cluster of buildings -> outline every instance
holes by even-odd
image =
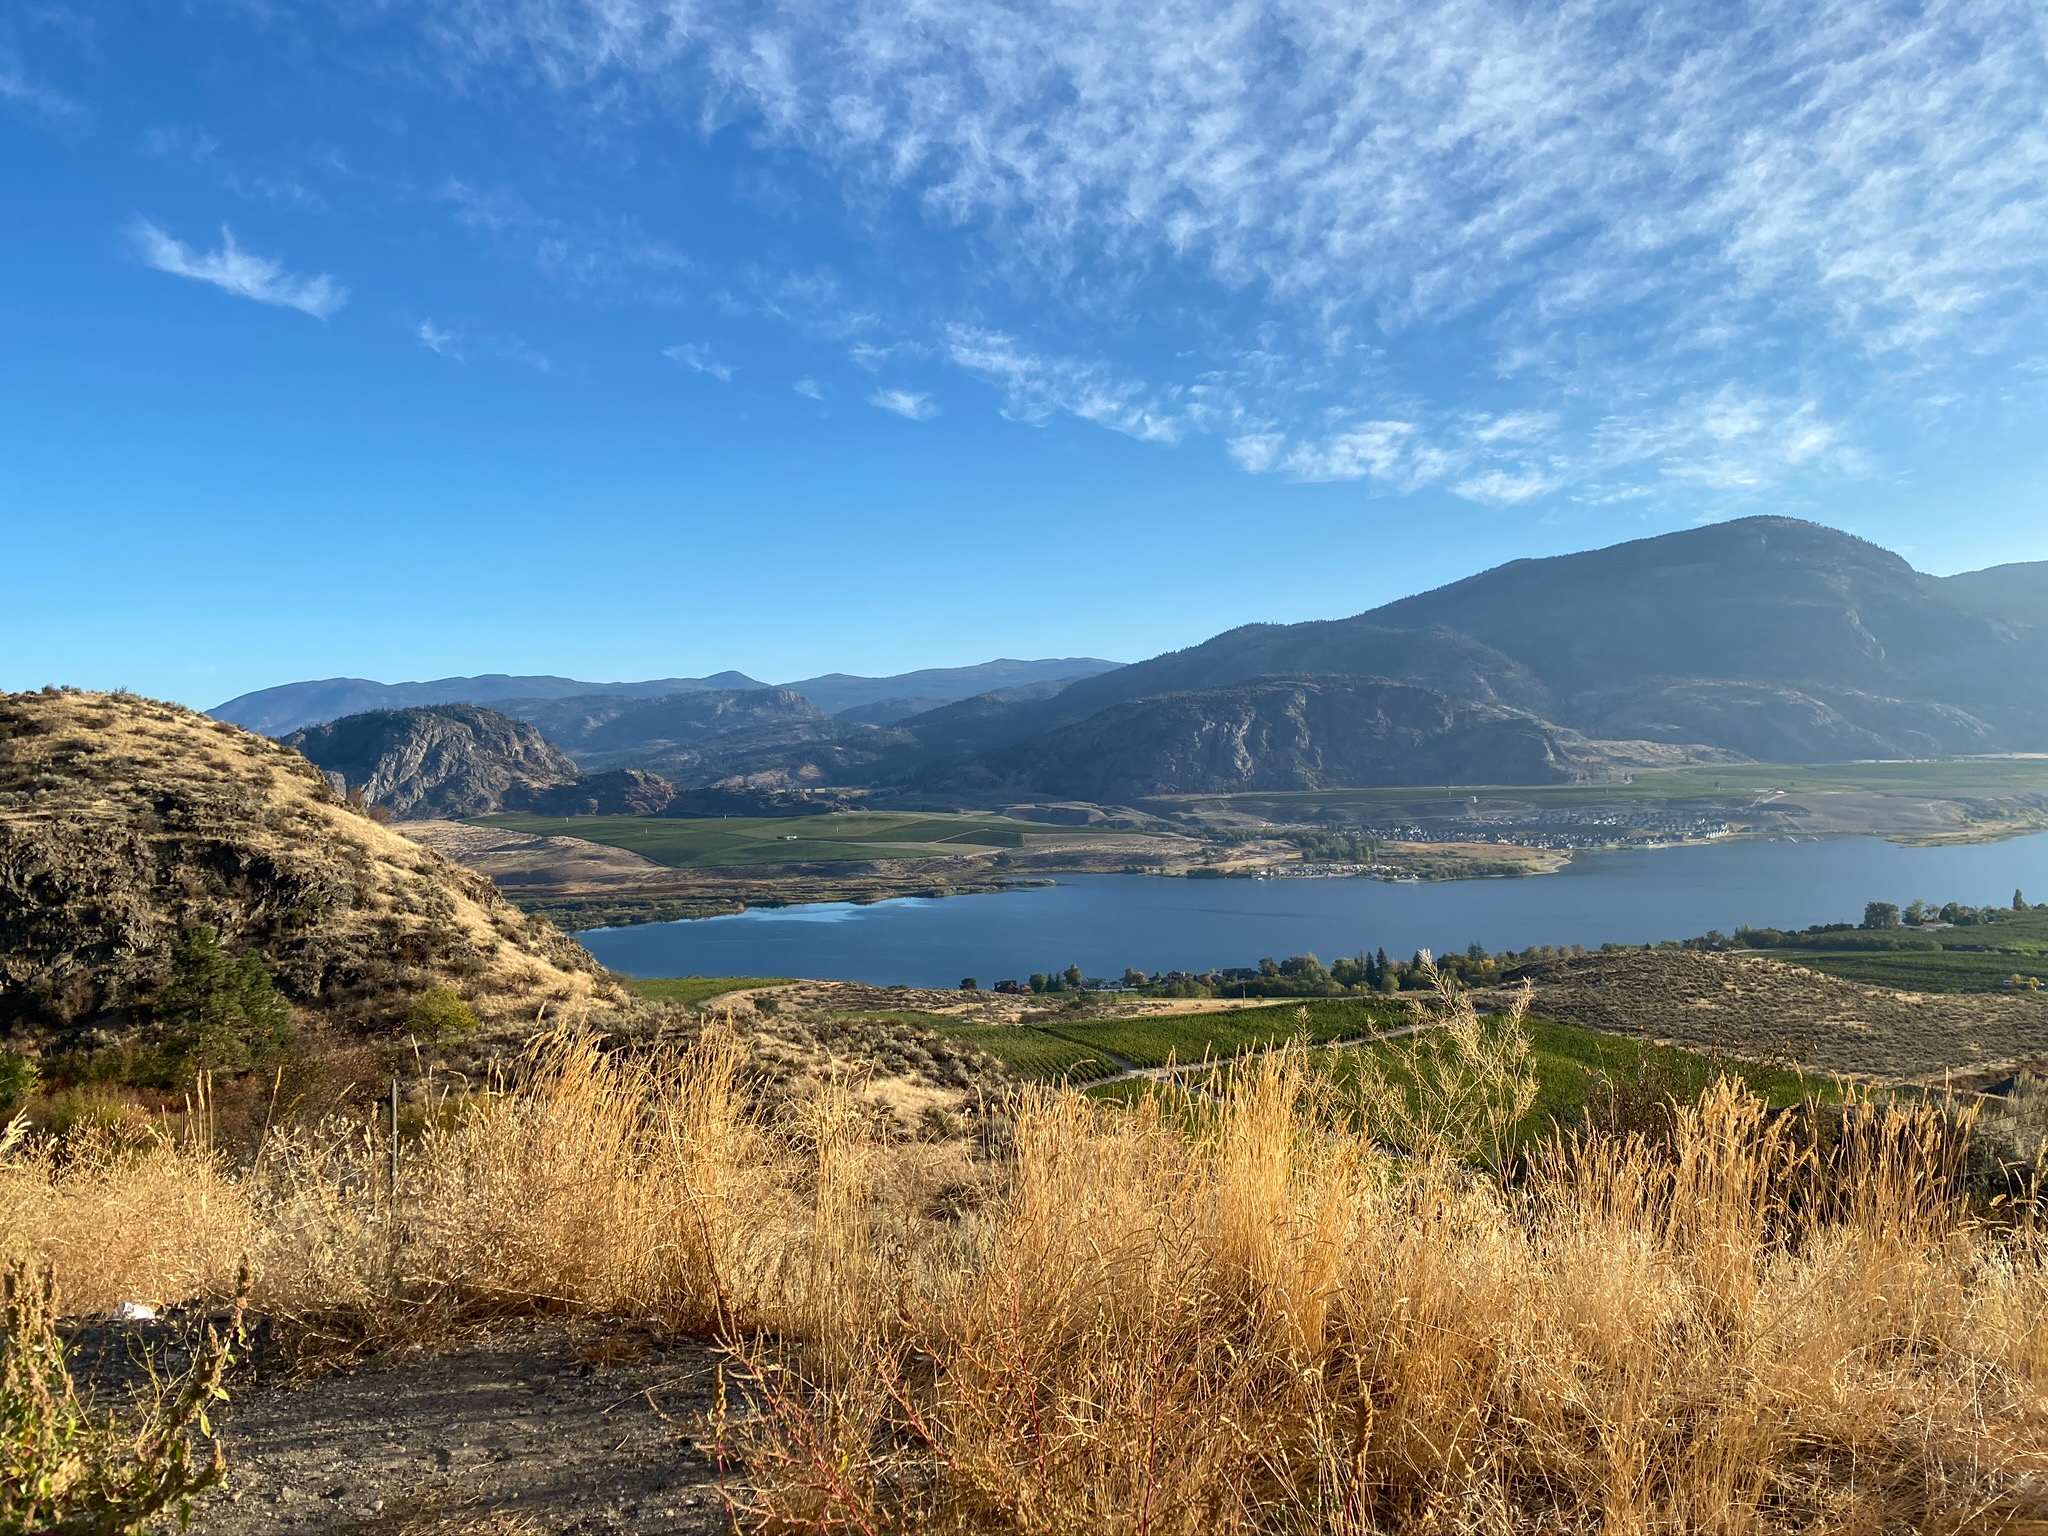
[[[1416,843],[1494,843],[1564,851],[1625,845],[1655,846],[1702,841],[1728,836],[1734,828],[1719,816],[1667,810],[1629,811],[1552,809],[1511,816],[1497,816],[1360,828],[1363,835],[1380,840]]]

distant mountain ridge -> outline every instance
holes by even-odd
[[[1939,591],[1956,605],[1979,616],[2016,624],[2048,628],[2048,561],[2007,564],[1939,579]]]
[[[850,788],[926,795],[1136,793],[1370,784],[1604,777],[1619,768],[1675,760],[1827,761],[2048,749],[2048,562],[1939,578],[1856,536],[1798,519],[1758,516],[1561,556],[1518,560],[1348,618],[1242,626],[1127,667],[1085,658],[1013,661],[865,679],[835,672],[776,689],[737,675],[600,686],[553,678],[446,679],[403,689],[497,691],[495,707],[535,727],[586,776],[630,768],[665,777],[679,793],[672,807],[736,783],[750,796],[828,797]],[[221,707],[227,718],[274,717],[356,696],[352,679],[267,690]],[[646,802],[648,785],[565,793],[562,804]]]
[[[641,682],[595,683],[548,675],[529,676],[494,674],[391,684],[353,677],[283,684],[241,695],[209,710],[209,715],[266,735],[281,736],[304,727],[371,711],[455,704],[494,705],[508,700],[597,695],[650,698],[703,689],[753,689],[766,686],[740,673],[730,671],[703,678],[669,678]]]
[[[1760,516],[1548,559],[1520,560],[1344,620],[1242,626],[1192,647],[1073,683],[1046,699],[983,695],[902,722],[953,773],[973,761],[999,775],[1018,747],[1125,705],[1170,694],[1210,697],[1221,718],[1238,703],[1230,691],[1256,679],[1288,675],[1369,678],[1428,688],[1456,702],[1518,709],[1588,739],[1647,741],[1782,762],[2048,748],[2048,698],[2035,682],[2048,666],[2048,629],[2024,622],[2026,595],[2048,589],[2048,568],[2006,567],[1974,579],[1926,577],[1898,556],[1850,535],[1796,519]]]
[[[282,684],[240,695],[207,711],[213,716],[272,737],[365,711],[463,703],[494,707],[512,701],[590,698],[654,699],[698,691],[747,692],[771,686],[735,670],[703,677],[603,683],[550,675],[487,674],[391,684],[348,677]],[[1070,681],[1113,669],[1120,664],[1089,657],[1023,660],[1004,658],[970,666],[926,669],[881,678],[832,673],[786,684],[828,715],[855,712],[864,723],[886,724],[949,702],[996,689]]]

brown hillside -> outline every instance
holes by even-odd
[[[488,1024],[507,1026],[572,1012],[626,1005],[624,989],[560,931],[511,907],[487,882],[350,809],[304,757],[277,743],[173,705],[128,696],[56,691],[0,696],[0,1034],[51,1035],[125,1023],[146,1007],[166,978],[170,947],[182,928],[211,925],[230,949],[259,951],[288,997],[347,1023],[371,1027],[391,1022],[413,996],[435,982],[455,986]]]

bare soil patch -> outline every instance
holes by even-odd
[[[594,1325],[575,1328],[546,1322],[515,1325],[434,1353],[398,1352],[296,1383],[280,1381],[236,1388],[223,1416],[230,1485],[199,1508],[192,1528],[209,1536],[249,1536],[273,1532],[351,1533],[355,1536],[423,1536],[429,1532],[684,1536],[728,1530],[704,1418],[715,1401],[716,1357],[706,1346]]]

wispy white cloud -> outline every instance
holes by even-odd
[[[814,378],[805,377],[795,380],[791,387],[796,394],[815,401],[823,401],[826,397],[824,388]]]
[[[421,346],[438,355],[458,361],[462,360],[459,337],[452,331],[436,326],[431,320],[423,319],[415,327],[415,338]]]
[[[946,327],[944,353],[948,362],[999,386],[1006,395],[1006,413],[1021,421],[1039,422],[1062,412],[1149,443],[1175,443],[1187,426],[1177,411],[1138,381],[1115,376],[1105,365],[1038,353],[1020,345],[1013,336],[983,328],[956,324]]]
[[[1451,488],[1456,496],[1482,504],[1498,506],[1517,505],[1544,496],[1556,488],[1556,482],[1540,471],[1526,470],[1519,472],[1493,470],[1453,484]]]
[[[552,371],[553,363],[549,356],[517,336],[490,328],[465,326],[461,329],[440,325],[430,319],[421,319],[413,328],[414,339],[424,349],[457,362],[465,362],[472,356],[486,360],[515,364],[544,374]]]
[[[1742,0],[1708,13],[1645,11],[1626,0],[1532,9],[1491,0],[1229,3],[1039,9],[939,0],[904,9],[854,0],[786,0],[677,7],[668,0],[556,0],[507,6],[448,0],[470,59],[529,62],[559,85],[691,74],[701,113],[754,115],[768,136],[801,146],[863,183],[913,191],[936,221],[989,226],[1054,272],[1094,249],[1135,261],[1161,255],[1282,296],[1336,300],[1403,325],[1503,298],[1558,322],[1625,302],[1673,303],[1678,290],[1823,314],[1874,345],[1909,345],[1952,329],[2015,291],[2048,251],[2048,124],[2039,108],[2048,71],[2032,0],[1950,0],[1932,12],[1891,3],[1815,8]]]
[[[1890,0],[1814,6],[1750,0],[1704,9],[1597,0],[1541,8],[1499,0],[1270,0],[1044,8],[946,0],[895,8],[867,0],[433,0],[433,31],[460,69],[512,69],[592,114],[674,113],[692,136],[736,120],[776,152],[799,151],[876,220],[906,208],[943,237],[970,242],[975,270],[1021,305],[976,302],[973,322],[949,327],[918,294],[896,306],[831,274],[739,273],[720,292],[729,314],[776,317],[846,342],[853,362],[879,374],[911,344],[992,386],[1019,421],[1074,417],[1157,444],[1209,437],[1245,472],[1451,491],[1508,506],[1552,495],[1643,498],[1687,486],[1761,495],[1795,477],[1865,473],[1883,411],[1952,392],[1977,359],[2040,356],[2048,307],[2048,65],[2037,0]],[[1199,339],[1179,377],[1127,338],[1225,311],[1181,327]]]
[[[551,373],[554,365],[549,355],[514,336],[493,337],[491,344],[494,355],[544,374]]]
[[[212,251],[195,250],[147,219],[139,218],[129,227],[130,240],[143,261],[157,271],[214,285],[227,292],[265,304],[288,308],[326,321],[347,303],[348,289],[328,274],[301,275],[288,271],[281,262],[242,249],[227,226],[222,226],[220,247]]]
[[[672,285],[697,271],[695,258],[671,242],[648,232],[634,220],[618,218],[569,218],[538,209],[517,191],[506,187],[485,187],[451,176],[431,194],[465,230],[528,261],[545,278],[577,296],[624,297],[670,303],[678,297]]]
[[[87,114],[83,104],[55,87],[31,77],[22,62],[6,44],[4,39],[0,39],[0,102],[10,103],[53,120],[82,120]]]
[[[218,185],[240,197],[316,209],[327,205],[325,196],[298,169],[249,172],[231,163],[219,140],[209,132],[174,123],[158,123],[145,130],[140,139],[141,150],[153,159],[187,165],[201,172]],[[329,177],[346,176],[346,166],[330,153],[306,158],[305,168]]]
[[[939,408],[929,394],[898,388],[877,390],[868,396],[867,401],[870,405],[916,422],[927,421],[939,414]]]
[[[691,342],[674,345],[663,349],[663,356],[691,372],[709,376],[722,383],[729,383],[735,375],[735,367],[719,359],[707,344]]]

